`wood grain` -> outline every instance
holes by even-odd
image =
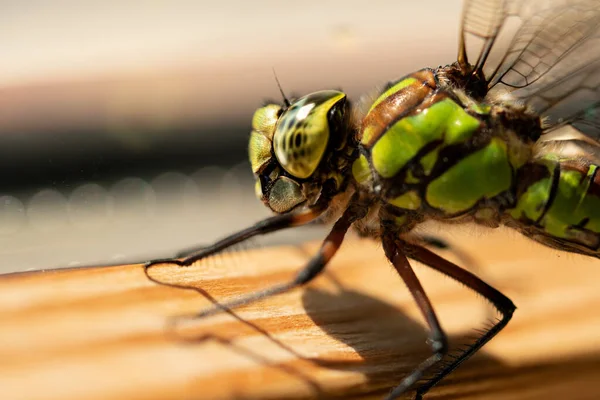
[[[141,265],[46,271],[0,276],[0,397],[6,399],[212,399],[379,398],[428,353],[425,329],[406,288],[388,265],[377,242],[349,238],[324,275],[306,288],[201,320],[186,318],[204,307],[291,277],[313,252],[319,243],[245,251],[209,259],[187,269],[167,264],[156,265],[146,276]],[[429,394],[430,399],[600,399],[600,261],[552,251],[502,230],[483,237],[450,232],[451,240],[472,251],[480,266],[477,273],[511,297],[519,307],[512,322],[497,338]],[[493,314],[483,301],[460,285],[418,264],[415,268],[455,346],[467,343]]]

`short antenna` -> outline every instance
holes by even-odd
[[[274,77],[276,81],[278,87],[283,99],[285,107],[287,108],[290,106],[290,102],[284,93],[282,88],[275,71],[275,70],[274,66],[272,69],[273,71]]]

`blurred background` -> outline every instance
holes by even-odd
[[[38,269],[136,262],[173,255],[182,248],[207,243],[270,214],[254,196],[252,175],[245,156],[252,112],[267,99],[280,100],[272,69],[274,68],[288,96],[327,88],[344,89],[352,99],[416,69],[450,63],[455,60],[461,0],[400,1],[396,0],[346,1],[340,0],[310,0],[291,2],[268,0],[172,1],[40,0],[0,2],[0,273]]]

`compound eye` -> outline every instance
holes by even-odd
[[[275,129],[276,123],[278,119],[281,112],[281,106],[274,104],[270,104],[265,106],[258,109],[254,114],[252,121],[252,129],[264,135],[267,139],[271,140]]]
[[[317,168],[325,153],[329,141],[330,131],[328,116],[329,112],[341,100],[345,98],[345,94],[337,91],[320,91],[301,98],[292,104],[288,110],[279,118],[273,137],[273,147],[275,155],[279,163],[289,174],[301,179],[305,179],[311,176]]]
[[[250,162],[254,173],[259,173],[263,168],[272,158],[272,139],[281,110],[280,106],[271,104],[264,107],[260,108],[255,112],[252,123],[252,128],[248,148]]]

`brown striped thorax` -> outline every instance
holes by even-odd
[[[525,109],[500,105],[488,105],[472,98],[461,83],[452,81],[452,65],[436,70],[424,69],[390,84],[373,103],[363,120],[360,132],[360,156],[353,168],[355,178],[359,184],[376,193],[385,206],[387,213],[406,231],[427,217],[439,219],[452,219],[462,216],[469,216],[484,223],[498,225],[501,216],[497,207],[511,202],[514,195],[512,190],[517,171],[532,157],[534,144],[541,134],[540,118],[529,113]],[[495,213],[479,211],[493,209]]]

